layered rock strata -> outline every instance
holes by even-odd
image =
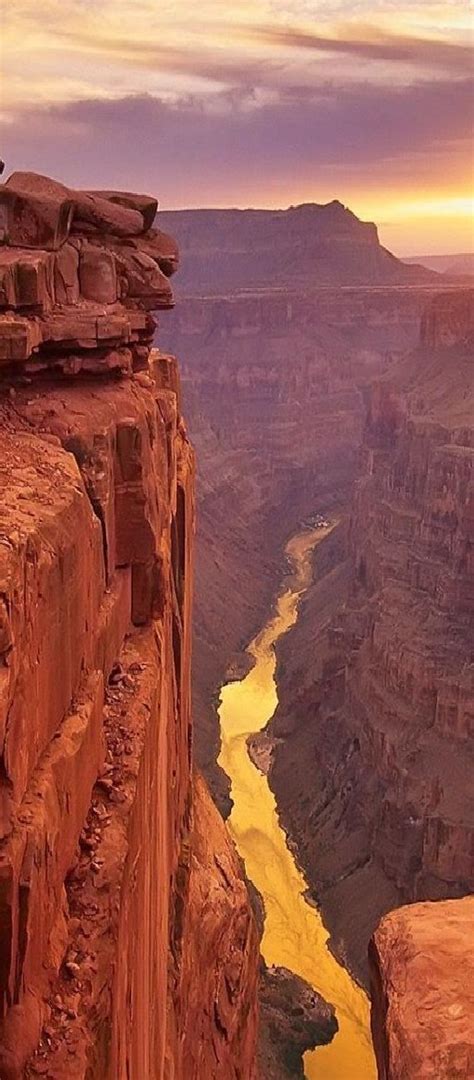
[[[368,386],[417,343],[421,315],[431,294],[430,287],[320,288],[264,289],[216,296],[200,295],[199,261],[188,251],[188,274],[194,270],[196,295],[183,297],[173,312],[165,315],[159,337],[165,347],[183,357],[181,368],[186,414],[199,462],[197,487],[198,503],[196,598],[193,691],[196,719],[196,756],[222,809],[228,809],[225,779],[215,765],[219,746],[218,719],[212,704],[227,672],[235,673],[242,658],[239,654],[266,619],[282,574],[282,552],[289,536],[315,511],[332,512],[348,502],[357,467],[357,452],[362,438]],[[247,248],[247,262],[253,261],[252,248]],[[177,212],[169,220],[182,220]]]
[[[181,415],[177,361],[151,348],[155,324],[150,311],[173,303],[168,277],[177,264],[176,244],[154,227],[156,200],[121,192],[77,192],[34,174],[15,174],[0,188],[1,244],[0,384],[1,502],[0,561],[0,735],[0,1075],[7,1080],[28,1076],[168,1080],[253,1077],[256,1027],[257,936],[233,849],[200,781],[193,783],[190,696],[190,647],[194,513],[194,458]],[[192,981],[199,963],[200,993]]]
[[[364,222],[336,199],[327,204],[306,203],[283,210],[238,210],[234,209],[170,211],[163,214],[163,222],[177,238],[184,257],[182,285],[194,291],[198,281],[205,293],[227,290],[263,288],[269,284],[290,288],[320,285],[373,285],[421,283],[436,279],[437,275],[425,267],[403,263],[380,244],[376,224]]]
[[[472,389],[473,315],[472,292],[437,297],[423,320],[419,350],[401,362],[372,391],[347,542],[339,530],[318,552],[315,582],[302,606],[298,625],[279,645],[280,705],[271,732],[279,740],[270,774],[284,822],[333,935],[333,944],[363,980],[367,977],[365,956],[368,940],[382,913],[406,901],[459,897],[474,890],[474,804],[472,799],[474,678],[472,650],[474,571],[472,560],[474,528],[474,402]]]
[[[397,910],[383,919],[370,946],[372,1002],[372,1028],[380,1080],[466,1080],[474,1074],[474,961],[472,947],[472,929],[474,917],[474,897],[463,900],[417,904]]]

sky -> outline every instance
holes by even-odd
[[[311,201],[322,203],[338,198],[363,219],[377,222],[382,242],[400,255],[474,251],[472,206],[474,81],[473,44],[474,4],[466,0],[234,0],[13,0],[0,6],[0,152],[7,170],[31,169],[57,177],[74,186],[122,188],[156,193],[163,209],[204,206],[281,207]]]

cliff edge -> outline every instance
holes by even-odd
[[[474,963],[472,949],[472,928],[474,916],[474,897],[455,901],[417,904],[399,909],[384,918],[370,945],[372,1003],[372,1028],[380,1080],[466,1080],[474,1074]]]
[[[169,278],[179,261],[175,241],[153,226],[158,203],[151,197],[119,192],[78,192],[36,174],[14,173],[0,189],[0,755],[0,1076],[6,1080],[38,1076],[122,1080],[211,1080],[254,1076],[258,937],[233,848],[200,780],[193,779],[190,695],[190,643],[194,520],[194,458],[181,415],[177,361],[151,347],[156,324],[151,312],[173,304]],[[200,994],[188,973],[199,964]]]

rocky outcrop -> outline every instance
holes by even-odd
[[[359,479],[356,486],[347,542],[337,551],[326,546],[328,557],[303,605],[297,627],[280,646],[280,705],[271,734],[280,738],[270,776],[284,821],[332,932],[334,946],[364,979],[367,942],[382,913],[405,901],[459,897],[474,889],[474,805],[472,799],[472,727],[474,676],[472,663],[474,454],[472,377],[473,297],[464,292],[438,297],[423,319],[420,347],[374,388],[369,403]]]
[[[260,982],[260,1019],[259,1060],[262,1076],[267,1080],[304,1080],[303,1055],[305,1051],[330,1043],[337,1031],[337,1022],[334,1008],[326,1003],[311,987],[293,973],[282,967],[269,967],[263,966]]]
[[[474,914],[474,897],[456,901],[417,904],[397,910],[383,919],[370,946],[372,998],[372,1027],[380,1080],[464,1080],[474,1074],[474,965],[472,949],[472,929]]]
[[[180,286],[195,293],[197,282],[204,293],[282,286],[291,289],[321,285],[376,285],[421,283],[436,280],[437,275],[424,267],[406,265],[380,245],[376,225],[360,220],[336,199],[325,205],[310,203],[290,207],[285,210],[191,210],[162,213],[163,224],[177,237],[183,256],[183,273]]]
[[[258,956],[256,933],[233,849],[218,823],[202,784],[193,784],[190,696],[191,607],[194,518],[194,456],[182,421],[177,361],[151,347],[155,324],[150,311],[173,303],[168,277],[177,264],[176,245],[152,226],[156,200],[119,192],[76,192],[44,177],[16,173],[0,189],[2,223],[0,345],[1,528],[0,533],[0,1075],[8,1080],[37,1076],[143,1080],[251,1077],[255,1051]],[[199,961],[199,990],[192,984],[191,969]]]
[[[194,825],[190,842],[190,865],[186,904],[183,913],[182,938],[176,943],[180,953],[179,975],[173,990],[179,1052],[169,1075],[176,1080],[200,1080],[209,1077],[218,1077],[227,1080],[257,1080],[256,1050],[258,967],[254,961],[258,952],[258,935],[239,861],[226,829],[202,779],[197,776],[194,786]]]

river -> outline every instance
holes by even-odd
[[[304,1063],[307,1080],[375,1080],[376,1071],[369,1031],[369,1004],[367,996],[328,949],[328,934],[319,911],[305,900],[306,882],[287,845],[285,833],[279,824],[275,799],[266,778],[252,762],[247,749],[247,737],[262,730],[275,712],[277,701],[275,642],[297,621],[299,601],[311,582],[313,549],[329,530],[315,529],[302,531],[287,544],[286,553],[292,565],[292,576],[286,578],[273,615],[247,649],[255,664],[243,680],[228,683],[222,687],[219,708],[222,744],[219,763],[230,778],[233,809],[228,823],[249,877],[263,897],[265,913],[262,953],[267,964],[284,966],[303,978],[329,1002],[335,1006],[339,1029],[331,1044],[306,1054]]]

